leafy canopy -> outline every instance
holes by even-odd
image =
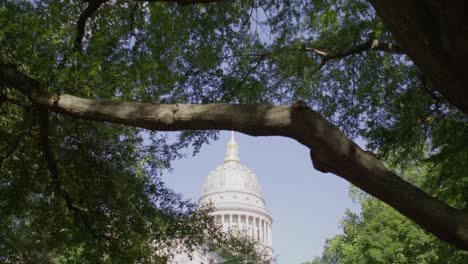
[[[2,1],[0,5],[0,60],[4,63],[13,63],[30,76],[46,84],[43,90],[97,99],[159,103],[200,103],[217,102],[285,104],[301,100],[337,125],[351,138],[362,137],[368,144],[368,148],[401,171],[422,166],[426,169],[413,180],[415,184],[455,207],[466,210],[468,158],[466,116],[451,107],[403,52],[368,3],[360,0],[310,1],[293,0],[277,1],[221,1],[211,4],[180,5],[155,1],[104,1],[87,18],[82,37],[77,30],[81,17],[95,1]],[[216,230],[205,208],[200,209],[165,187],[160,177],[162,171],[170,168],[171,161],[182,156],[180,150],[194,143],[196,152],[209,138],[216,138],[216,132],[182,132],[177,143],[169,143],[164,135],[108,124],[86,122],[50,113],[46,145],[40,143],[39,113],[25,98],[13,89],[2,85],[0,97],[0,208],[1,216],[0,260],[21,262],[155,262],[158,258],[154,247],[164,241],[183,240],[188,250],[205,242],[207,230]],[[387,215],[396,227],[406,226],[407,221],[380,203],[366,198],[362,210]],[[350,214],[345,227],[361,226],[370,221],[377,225],[381,216],[361,218]],[[410,233],[425,243],[437,243],[412,225],[398,231],[405,236]],[[48,163],[44,161],[44,150],[48,145],[56,161],[58,174],[54,176]],[[396,235],[391,235],[382,244],[392,250]],[[386,253],[375,253],[369,248],[369,259],[384,258]],[[342,237],[330,241],[327,251],[331,251]],[[402,253],[407,259],[420,259],[415,254],[408,256]]]

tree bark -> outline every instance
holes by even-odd
[[[379,15],[390,29],[402,48],[429,79],[446,99],[461,111],[468,115],[468,75],[466,71],[468,67],[468,15],[468,2],[462,0],[454,1],[448,1],[426,0],[422,1],[410,0],[396,0],[392,1],[380,0],[368,0],[374,7]]]
[[[105,122],[161,131],[171,131],[196,129],[203,130],[234,130],[254,136],[285,136],[296,140],[309,148],[312,161],[315,168],[320,171],[333,173],[347,180],[358,187],[388,204],[419,225],[440,238],[462,249],[468,250],[468,214],[451,207],[427,194],[390,171],[371,153],[363,150],[348,138],[335,126],[305,105],[299,102],[289,106],[278,106],[266,104],[252,105],[217,104],[198,105],[192,104],[165,104],[159,105],[134,102],[125,102],[121,103],[91,100],[70,95],[41,92],[34,88],[38,83],[9,65],[0,65],[0,80],[25,94],[35,106],[58,113],[85,120]]]

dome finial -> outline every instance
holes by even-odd
[[[227,143],[227,147],[226,156],[224,162],[229,162],[231,161],[240,162],[240,160],[238,156],[238,145],[235,140],[234,137],[234,133],[235,132],[231,131],[231,138],[229,142]]]

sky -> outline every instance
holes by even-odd
[[[326,239],[342,232],[339,223],[347,209],[357,213],[359,206],[352,201],[348,194],[350,183],[330,173],[325,174],[317,171],[313,168],[307,148],[292,139],[281,137],[253,137],[235,132],[235,138],[239,146],[239,156],[242,164],[246,166],[255,173],[262,189],[266,204],[273,218],[272,233],[274,254],[280,264],[299,264],[321,255]],[[185,159],[174,161],[173,166],[173,171],[164,173],[163,178],[168,187],[188,198],[198,201],[205,179],[210,172],[223,163],[226,150],[226,145],[230,137],[231,131],[221,131],[219,140],[203,146],[200,152],[196,156],[188,155]]]

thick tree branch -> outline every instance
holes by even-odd
[[[400,45],[415,63],[447,100],[461,111],[468,115],[468,91],[467,87],[468,79],[466,72],[468,65],[468,46],[467,29],[468,21],[466,1],[432,1],[396,0],[392,1],[380,0],[368,0],[389,28]]]
[[[76,34],[74,48],[76,50],[80,50],[82,47],[82,43],[84,36],[86,27],[86,23],[88,19],[92,17],[95,11],[101,7],[104,3],[108,1],[109,0],[89,0],[84,2],[88,2],[88,4],[86,8],[80,16],[77,21],[76,26]]]
[[[24,74],[0,64],[0,79],[12,85],[29,97],[32,103],[39,107],[58,113],[85,120],[107,122],[154,130],[169,131],[198,129],[203,130],[219,129],[226,130],[234,130],[255,136],[283,136],[292,138],[309,148],[314,167],[320,171],[333,173],[347,180],[363,190],[392,206],[413,221],[438,237],[463,249],[468,249],[468,214],[452,207],[432,197],[387,169],[373,154],[363,150],[343,134],[339,129],[302,103],[296,103],[290,106],[277,106],[266,104],[250,105],[217,104],[197,105],[189,104],[157,105],[134,102],[117,103],[113,102],[91,100],[73,96],[45,93],[35,91],[29,92],[24,88],[34,86],[23,81],[16,83],[16,80],[29,80]]]

